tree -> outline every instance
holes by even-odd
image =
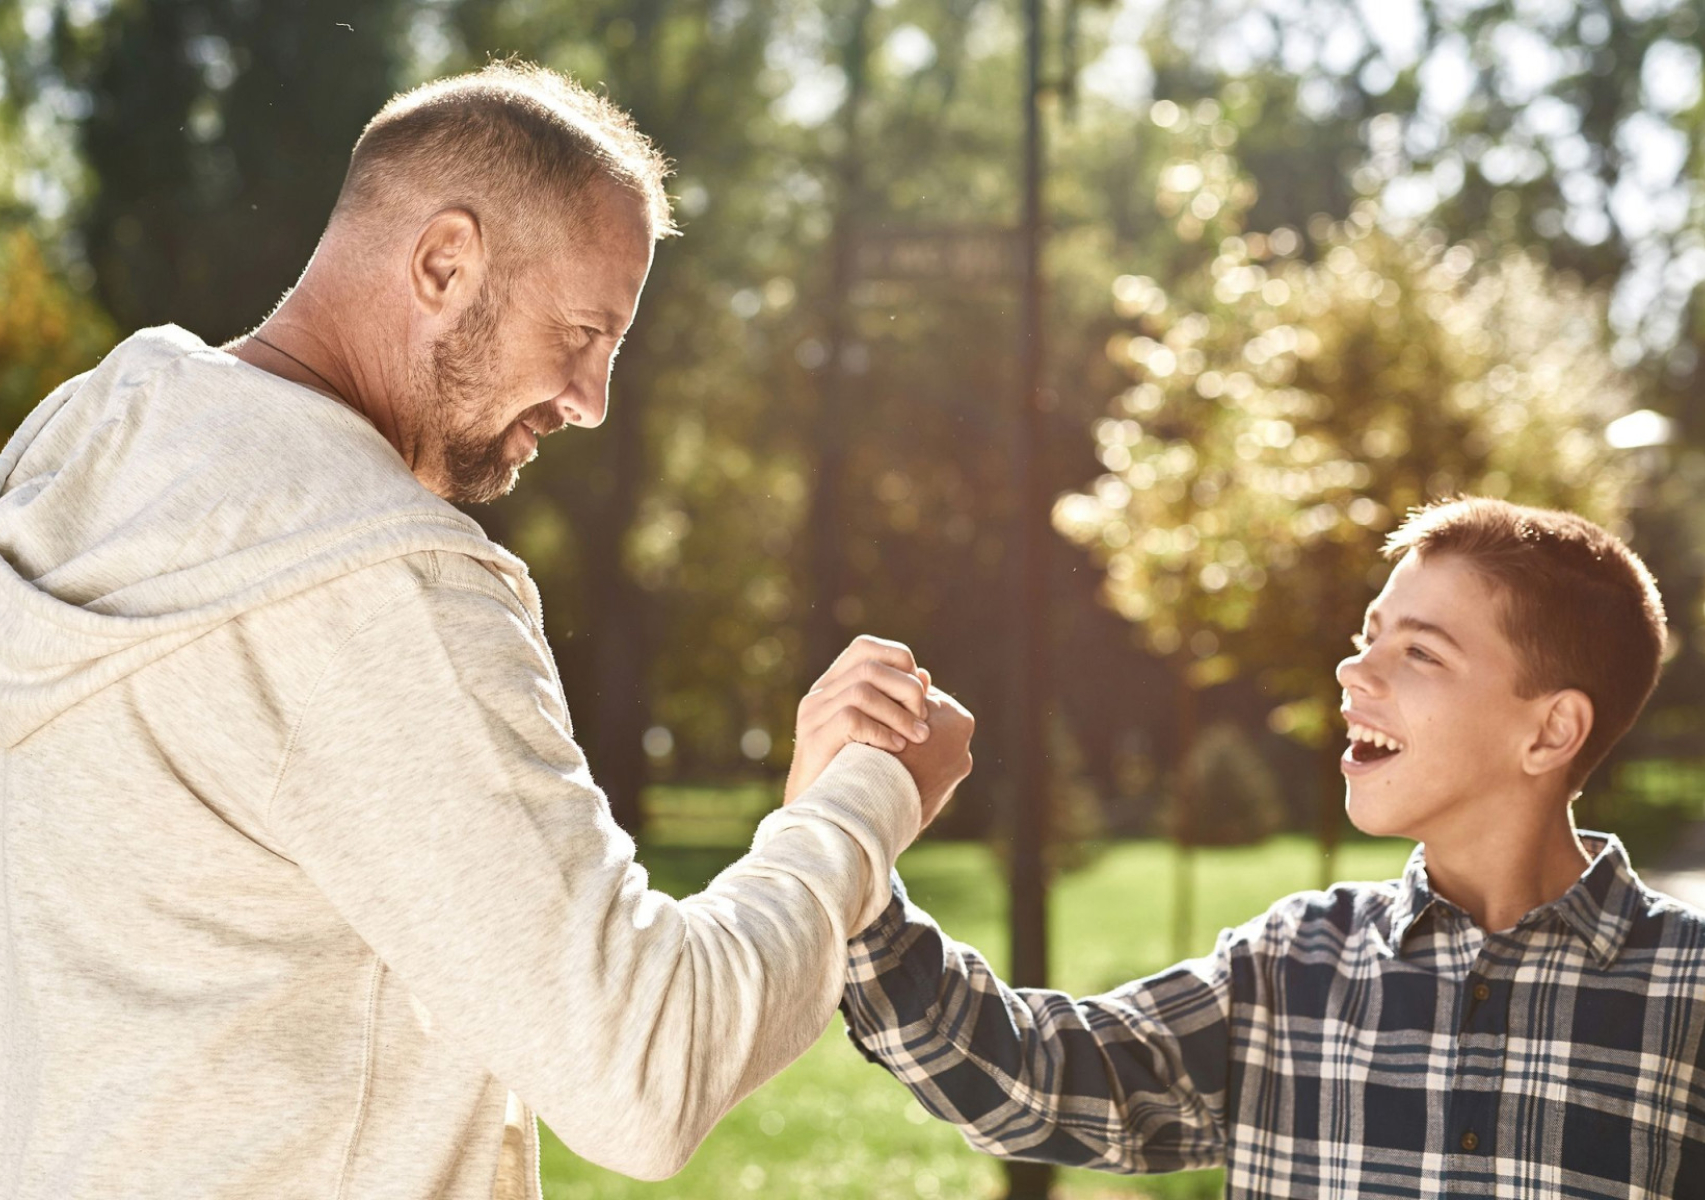
[[[1698,634],[1705,575],[1697,517],[1705,464],[1705,106],[1699,36],[1705,17],[1702,0],[1617,4],[1577,0],[1541,5],[1502,0],[1462,4],[1423,0],[1373,10],[1353,0],[1210,0],[1168,4],[1152,47],[1160,81],[1189,95],[1228,96],[1266,90],[1274,80],[1299,100],[1271,119],[1293,133],[1299,116],[1314,127],[1300,139],[1261,139],[1306,166],[1318,147],[1352,132],[1339,164],[1318,173],[1478,247],[1483,257],[1501,246],[1529,247],[1558,272],[1610,290],[1614,357],[1634,375],[1642,403],[1673,418],[1674,445],[1646,452],[1665,459],[1666,479],[1642,491],[1630,520],[1629,538],[1662,583],[1678,648],[1642,721],[1616,755],[1697,755],[1701,714],[1705,712],[1705,652]],[[1268,198],[1316,191],[1253,154],[1241,154]]]
[[[1339,823],[1333,726],[1339,691],[1332,673],[1382,572],[1379,550],[1384,536],[1411,506],[1464,491],[1573,510],[1616,526],[1626,514],[1636,464],[1609,448],[1601,431],[1632,404],[1633,388],[1605,350],[1604,298],[1515,250],[1487,260],[1431,230],[1382,225],[1376,207],[1364,202],[1345,223],[1316,223],[1309,255],[1293,229],[1223,237],[1199,295],[1173,299],[1151,279],[1127,275],[1115,284],[1115,305],[1135,326],[1108,346],[1134,380],[1093,431],[1105,472],[1091,488],[1060,499],[1055,525],[1105,566],[1107,601],[1140,627],[1188,692],[1252,671],[1273,698],[1272,727],[1320,750],[1322,845],[1329,857]],[[1156,204],[1185,216],[1236,209],[1246,181],[1202,167],[1202,133],[1179,127],[1179,154]]]
[[[50,267],[37,238],[26,225],[0,226],[0,443],[42,398],[64,380],[95,365],[116,339],[110,320],[88,296],[77,291]]]
[[[788,687],[768,687],[797,638],[777,625],[791,607],[789,589],[764,562],[780,517],[795,522],[804,497],[793,465],[776,460],[761,420],[762,400],[787,396],[774,368],[750,346],[748,322],[730,307],[732,295],[765,278],[785,251],[767,193],[775,172],[763,63],[779,18],[777,3],[668,5],[649,0],[616,0],[563,11],[463,0],[445,13],[452,49],[434,70],[470,69],[490,53],[516,52],[604,87],[679,164],[676,188],[687,236],[660,246],[647,292],[612,384],[611,418],[603,429],[551,448],[510,499],[480,518],[518,538],[568,520],[560,553],[533,560],[552,601],[546,624],[595,770],[622,825],[639,831],[641,792],[650,775],[642,736],[659,714],[673,727],[676,756],[726,771],[745,763],[736,750],[745,729],[790,730]]]
[[[182,0],[167,4],[130,0],[79,26],[68,9],[58,10],[55,59],[62,81],[87,101],[79,125],[83,156],[95,185],[79,222],[100,297],[122,330],[173,321],[217,344],[256,324],[298,278],[329,215],[353,144],[362,127],[390,95],[397,78],[405,4],[398,0],[363,5],[356,11],[334,0]]]
[[[1179,790],[1191,796],[1198,806],[1189,823],[1188,835],[1196,845],[1229,846],[1256,843],[1276,832],[1283,819],[1278,783],[1247,732],[1235,723],[1222,721],[1208,725],[1196,740],[1182,768],[1191,778]],[[1174,828],[1174,834],[1183,835],[1187,831]]]

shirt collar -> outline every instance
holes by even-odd
[[[1396,897],[1390,913],[1390,927],[1389,944],[1393,955],[1400,955],[1404,939],[1420,918],[1436,900],[1425,869],[1424,844],[1417,844],[1410,855],[1398,884]]]
[[[1642,905],[1642,885],[1630,866],[1623,846],[1613,834],[1581,831],[1581,839],[1594,858],[1578,880],[1558,899],[1531,912],[1518,923],[1518,928],[1530,926],[1543,914],[1552,912],[1583,941],[1598,967],[1606,967],[1616,958]],[[1403,940],[1427,909],[1434,904],[1449,905],[1432,890],[1426,871],[1424,845],[1417,845],[1406,864],[1390,914],[1390,946],[1393,954],[1401,954]]]
[[[1594,859],[1578,881],[1550,907],[1585,942],[1598,967],[1607,967],[1617,957],[1643,905],[1643,886],[1629,864],[1624,847],[1613,834],[1582,831],[1580,836]]]

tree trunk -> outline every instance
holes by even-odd
[[[613,816],[624,829],[637,836],[642,826],[641,792],[649,776],[641,739],[650,717],[647,681],[649,659],[649,597],[633,580],[625,565],[623,547],[637,515],[645,459],[644,406],[645,390],[642,380],[639,387],[622,389],[620,406],[609,424],[609,477],[584,525],[591,617],[593,676],[596,695],[587,745],[592,773],[608,797]]]
[[[1345,786],[1339,766],[1339,754],[1328,748],[1320,753],[1321,782],[1319,800],[1318,827],[1319,857],[1319,886],[1324,890],[1334,882],[1336,852],[1341,839],[1344,807]]]
[[[858,123],[864,97],[868,54],[867,33],[873,0],[855,0],[843,58],[848,88],[842,111],[844,142],[839,169],[839,191],[831,248],[831,274],[827,301],[826,358],[818,373],[819,400],[813,434],[816,473],[808,522],[810,576],[806,592],[812,598],[805,629],[806,679],[812,679],[829,665],[851,632],[843,626],[836,609],[846,587],[843,498],[850,381],[845,360],[851,347],[849,294],[854,282],[854,259],[858,214],[863,201],[863,165]]]
[[[1176,749],[1178,763],[1174,795],[1175,814],[1174,829],[1175,850],[1172,958],[1179,961],[1190,956],[1193,934],[1195,899],[1195,846],[1197,839],[1195,782],[1192,776],[1192,755],[1197,736],[1198,716],[1198,694],[1179,671],[1175,676],[1179,692],[1179,702]]]

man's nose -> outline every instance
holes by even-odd
[[[578,428],[596,428],[604,421],[608,407],[609,369],[605,368],[572,383],[559,400],[559,412],[565,423]]]

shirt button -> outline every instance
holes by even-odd
[[[1483,982],[1479,982],[1474,985],[1472,992],[1474,1000],[1478,1002],[1484,1002],[1490,997],[1490,990],[1487,984]]]
[[[1476,1134],[1471,1130],[1464,1133],[1460,1140],[1460,1144],[1463,1150],[1469,1152],[1473,1152],[1478,1148],[1479,1140]]]

